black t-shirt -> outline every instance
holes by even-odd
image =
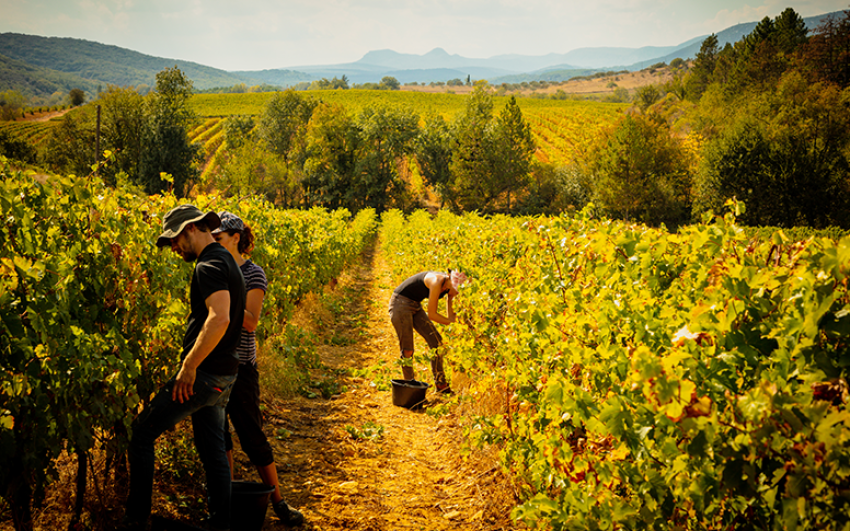
[[[424,271],[410,277],[406,280],[393,291],[412,300],[420,302],[428,298],[430,294],[430,290],[423,280],[431,271]],[[440,299],[449,291],[447,290],[440,292]],[[434,272],[435,274],[445,276],[445,273]]]
[[[206,246],[198,258],[192,277],[190,296],[191,311],[183,344],[183,351],[181,359],[185,358],[194,345],[208,315],[208,311],[205,302],[208,297],[217,291],[226,290],[230,292],[230,322],[225,334],[213,350],[204,360],[198,368],[207,373],[218,375],[230,375],[237,374],[239,361],[237,350],[243,323],[246,300],[245,282],[241,272],[230,252],[218,243],[214,242]]]

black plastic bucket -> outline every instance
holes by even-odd
[[[271,494],[274,492],[274,487],[255,482],[241,481],[231,481],[231,531],[260,531],[263,525]]]
[[[410,409],[420,406],[424,401],[429,384],[421,381],[414,380],[392,379],[392,396],[394,405]]]

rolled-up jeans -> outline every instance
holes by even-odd
[[[210,517],[210,525],[218,529],[230,529],[231,489],[230,469],[225,450],[225,409],[236,375],[214,375],[198,370],[192,396],[181,404],[171,399],[176,376],[165,384],[151,402],[134,421],[129,451],[130,475],[130,489],[126,507],[125,521],[136,522],[146,522],[151,513],[153,482],[155,463],[154,445],[159,436],[182,420],[191,415],[194,433],[194,441],[205,470]]]

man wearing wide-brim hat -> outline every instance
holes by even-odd
[[[191,281],[190,298],[190,313],[182,347],[181,365],[177,374],[162,387],[154,398],[134,422],[129,452],[130,462],[130,488],[123,528],[144,530],[151,512],[154,465],[154,443],[161,434],[181,420],[191,415],[195,437],[195,444],[206,471],[210,518],[207,523],[210,529],[225,530],[230,528],[230,470],[225,451],[225,409],[238,369],[239,358],[236,352],[243,323],[246,297],[244,279],[231,253],[214,240],[211,231],[221,224],[216,212],[204,213],[192,204],[182,204],[169,211],[163,219],[163,231],[155,243],[160,248],[169,246],[187,262],[196,262]]]

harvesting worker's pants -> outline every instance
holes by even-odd
[[[153,482],[155,464],[154,445],[159,436],[182,420],[191,415],[195,445],[205,469],[211,526],[220,529],[230,529],[231,490],[230,469],[225,450],[225,409],[236,375],[214,375],[198,370],[193,388],[194,394],[182,404],[171,399],[175,378],[166,383],[152,401],[134,421],[129,451],[130,475],[130,490],[126,507],[125,522],[146,523],[151,513]]]
[[[413,367],[405,364],[404,352],[413,352],[414,348],[413,330],[417,331],[427,342],[432,352],[431,366],[436,386],[441,389],[446,383],[442,357],[436,350],[442,343],[442,338],[432,321],[428,318],[427,314],[422,308],[421,302],[415,301],[398,293],[393,293],[389,303],[389,314],[393,325],[397,333],[402,359],[403,377],[408,380],[414,379]]]

